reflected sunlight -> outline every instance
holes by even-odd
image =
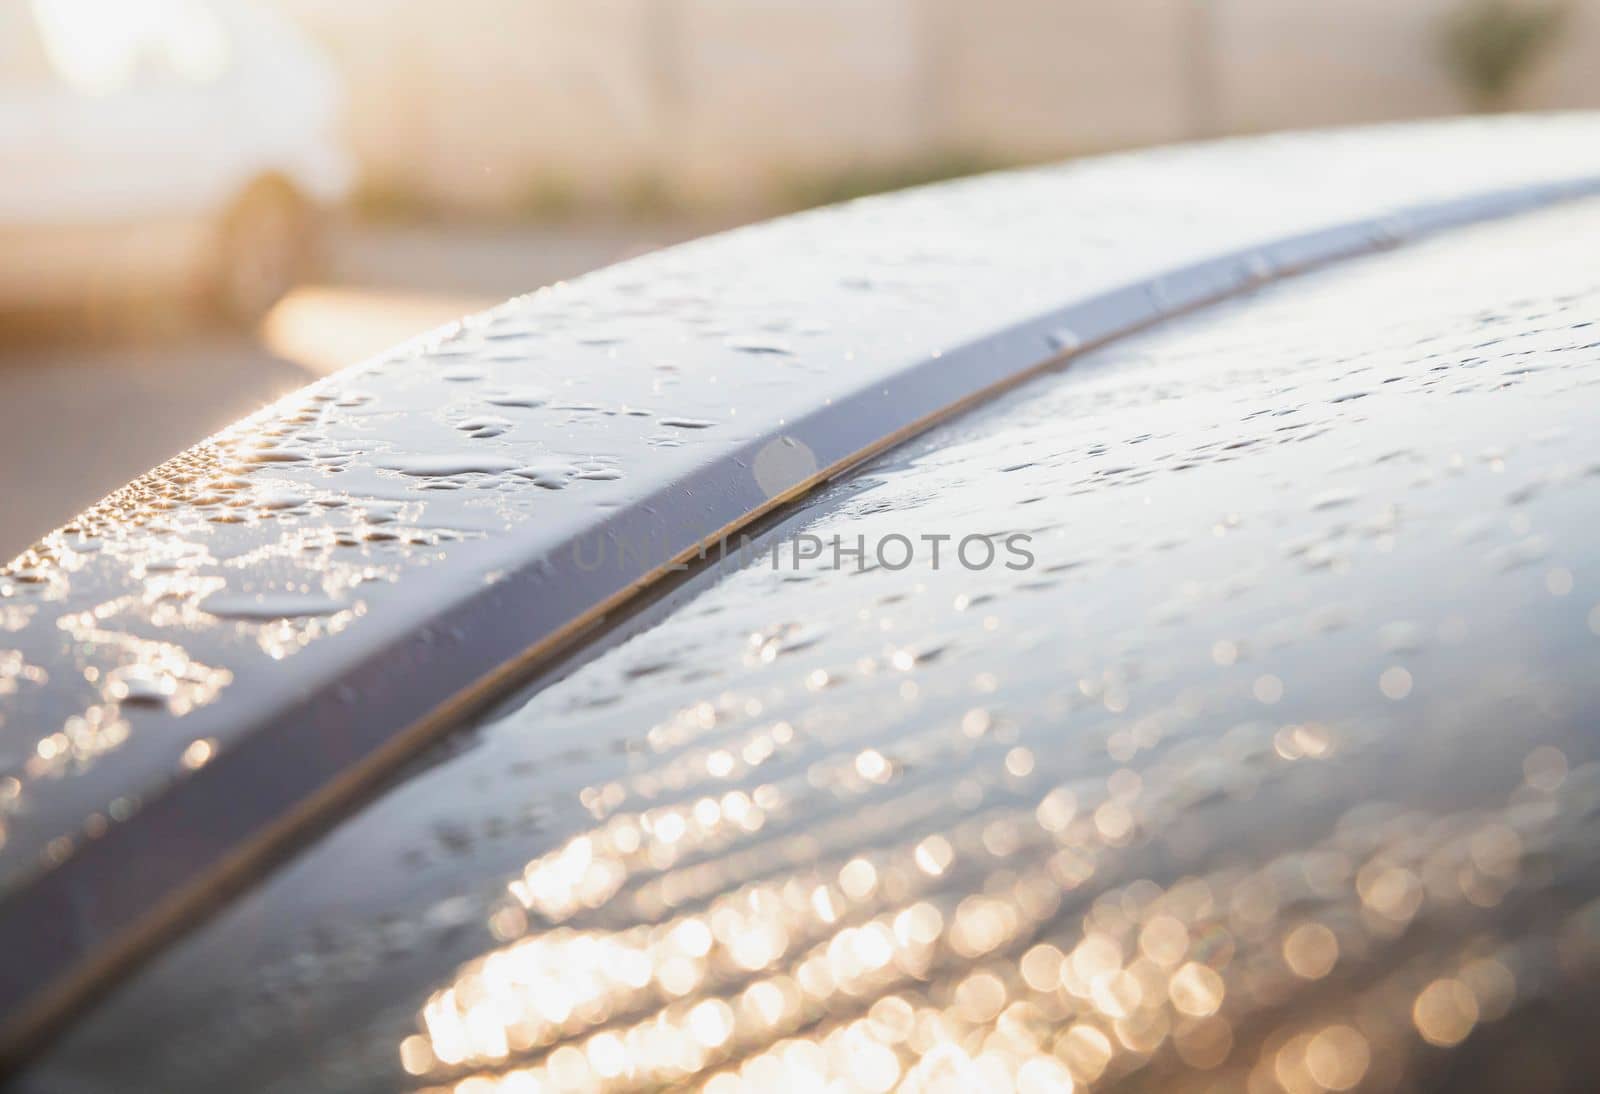
[[[294,290],[267,315],[260,328],[260,339],[269,352],[324,375],[372,356],[420,334],[491,306],[496,300],[467,296],[413,293],[330,286],[309,286]]]

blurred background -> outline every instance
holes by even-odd
[[[511,295],[698,234],[776,213],[975,171],[1179,140],[1466,112],[1600,106],[1600,0],[452,0],[0,0],[0,557],[8,557],[114,487],[277,396],[405,338]]]

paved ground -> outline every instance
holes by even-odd
[[[251,335],[221,330],[175,308],[142,309],[138,324],[119,323],[114,332],[86,332],[81,321],[34,321],[0,331],[0,563],[114,488],[243,415],[329,371],[501,299],[698,233],[688,226],[649,229],[370,228],[343,232],[333,242],[327,282],[296,291]]]

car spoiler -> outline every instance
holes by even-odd
[[[635,597],[762,516],[883,449],[1087,347],[1290,273],[1395,246],[1411,238],[1600,191],[1600,116],[1552,114],[1279,136],[1173,148],[976,178],[815,211],[709,238],[533,292],[323,380],[232,426],[110,496],[0,570],[0,934],[9,946],[0,988],[0,1053],[13,1060],[79,1004],[489,700],[593,634]]]

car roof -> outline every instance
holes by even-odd
[[[1572,161],[1595,122],[1577,117],[1464,123],[1227,143],[976,180],[849,206],[715,238],[522,299],[306,390],[151,473],[16,561],[0,576],[7,661],[4,732],[12,749],[0,924],[36,940],[3,989],[17,1031],[67,1007],[258,872],[265,858],[351,803],[521,676],[592,642],[597,626],[704,543],[786,506],[825,478],[1069,354],[1263,280],[1451,226],[1589,192],[1596,176]],[[586,568],[578,546],[629,543]],[[1083,468],[1110,477],[1129,473],[1115,465]]]
[[[44,1061],[37,1075],[85,1090],[625,1089],[691,1080],[721,1091],[787,1089],[802,1079],[921,1089],[956,1076],[1050,1089],[1123,1080],[1158,1089],[1379,1086],[1580,1089],[1589,1073],[1587,1038],[1552,1034],[1587,1013],[1600,883],[1593,862],[1600,765],[1592,724],[1600,603],[1592,580],[1600,484],[1589,432],[1600,368],[1599,293],[1587,242],[1600,227],[1592,201],[1450,236],[1271,287],[1081,357],[841,478],[765,531],[744,563],[702,573],[660,613],[624,624],[605,650],[536,682],[124,987]],[[1031,562],[967,552],[965,537],[1001,544],[1021,535]],[[867,556],[794,558],[804,536]],[[877,553],[894,536],[922,544],[911,566]],[[926,544],[947,535],[943,565]],[[1545,1066],[1525,1067],[1531,1037]]]

